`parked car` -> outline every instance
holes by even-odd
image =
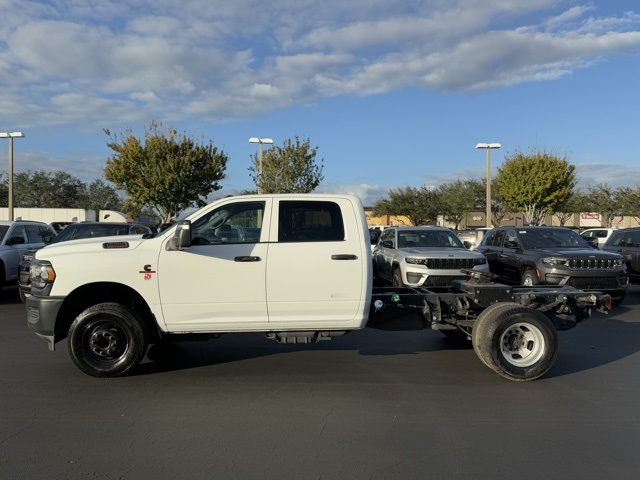
[[[374,277],[377,283],[389,282],[394,286],[427,287],[451,285],[452,280],[468,277],[461,269],[473,269],[488,271],[487,261],[483,255],[467,250],[458,237],[449,228],[425,226],[426,227],[390,227],[384,230],[373,253]]]
[[[456,232],[457,236],[463,242],[464,246],[470,250],[475,250],[482,239],[486,233],[491,228],[484,227],[470,230],[461,230]]]
[[[50,223],[50,224],[56,232],[57,233],[61,232],[63,229],[70,225],[74,223],[75,222],[60,221],[56,221],[58,222],[54,222]]]
[[[0,293],[4,286],[15,284],[18,279],[18,271],[19,265],[22,255],[31,249],[37,249],[52,241],[56,235],[55,230],[50,226],[42,222],[26,221],[0,221]]]
[[[123,235],[152,234],[152,230],[147,226],[143,224],[132,222],[128,223],[120,222],[81,222],[79,223],[73,223],[67,226],[57,235],[54,234],[55,238],[50,243],[57,243],[72,240],[98,237],[119,236]],[[20,297],[24,302],[31,289],[29,278],[29,273],[31,262],[36,251],[44,246],[44,244],[39,244],[24,249],[19,259],[19,263],[16,268]]]
[[[587,229],[580,232],[580,236],[585,239],[588,243],[592,244],[598,248],[598,249],[602,249],[607,240],[617,229],[609,228],[590,228],[592,229]]]
[[[630,283],[640,284],[640,227],[634,228],[620,229],[614,231],[603,246],[601,250],[605,251],[617,253],[623,256],[628,269]]]
[[[502,282],[531,286],[540,284],[555,285],[567,285],[586,290],[597,290],[611,295],[614,302],[618,305],[624,299],[628,281],[628,272],[623,258],[620,254],[595,250],[579,235],[567,228],[559,227],[495,227],[484,237],[477,250],[486,256],[492,273],[497,274]]]

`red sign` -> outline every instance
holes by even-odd
[[[588,219],[600,220],[600,214],[598,213],[582,213],[580,218],[585,220]]]

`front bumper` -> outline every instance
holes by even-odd
[[[454,280],[463,280],[469,277],[467,274],[458,269],[430,269],[420,265],[410,264],[405,264],[401,270],[402,280],[405,285],[415,288],[425,286],[425,287],[438,286],[450,286]],[[490,272],[487,264],[473,266],[473,270],[485,272]]]
[[[27,325],[37,335],[48,343],[49,350],[55,351],[55,326],[59,311],[64,300],[64,297],[38,297],[33,295],[26,298]]]

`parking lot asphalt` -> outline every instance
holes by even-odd
[[[640,286],[631,286],[624,303],[607,316],[598,313],[575,329],[559,333],[559,353],[555,365],[542,379],[524,383],[506,381],[483,365],[471,349],[452,344],[437,332],[384,332],[368,329],[314,345],[278,345],[257,334],[228,335],[206,342],[181,342],[163,352],[151,350],[142,365],[126,378],[98,379],[84,375],[73,364],[62,341],[54,353],[26,327],[25,309],[14,289],[6,289],[0,309],[0,479],[93,479],[97,480],[184,479],[595,479],[638,480],[640,469]]]

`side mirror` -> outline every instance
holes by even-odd
[[[395,248],[393,240],[386,240],[382,242],[382,246],[386,248]]]
[[[180,251],[191,246],[191,235],[190,228],[191,224],[190,220],[183,220],[178,222],[174,236],[170,238],[169,242],[167,244],[167,250],[174,251]]]
[[[515,249],[519,247],[518,243],[514,241],[508,241],[504,243],[504,247],[507,248]]]
[[[50,244],[54,237],[53,235],[48,235],[43,237],[43,241],[45,244],[46,245]]]
[[[586,240],[589,245],[594,249],[599,249],[597,241],[593,240]]]
[[[473,246],[471,242],[469,241],[463,241],[463,246],[464,244],[465,248],[469,249]]]

